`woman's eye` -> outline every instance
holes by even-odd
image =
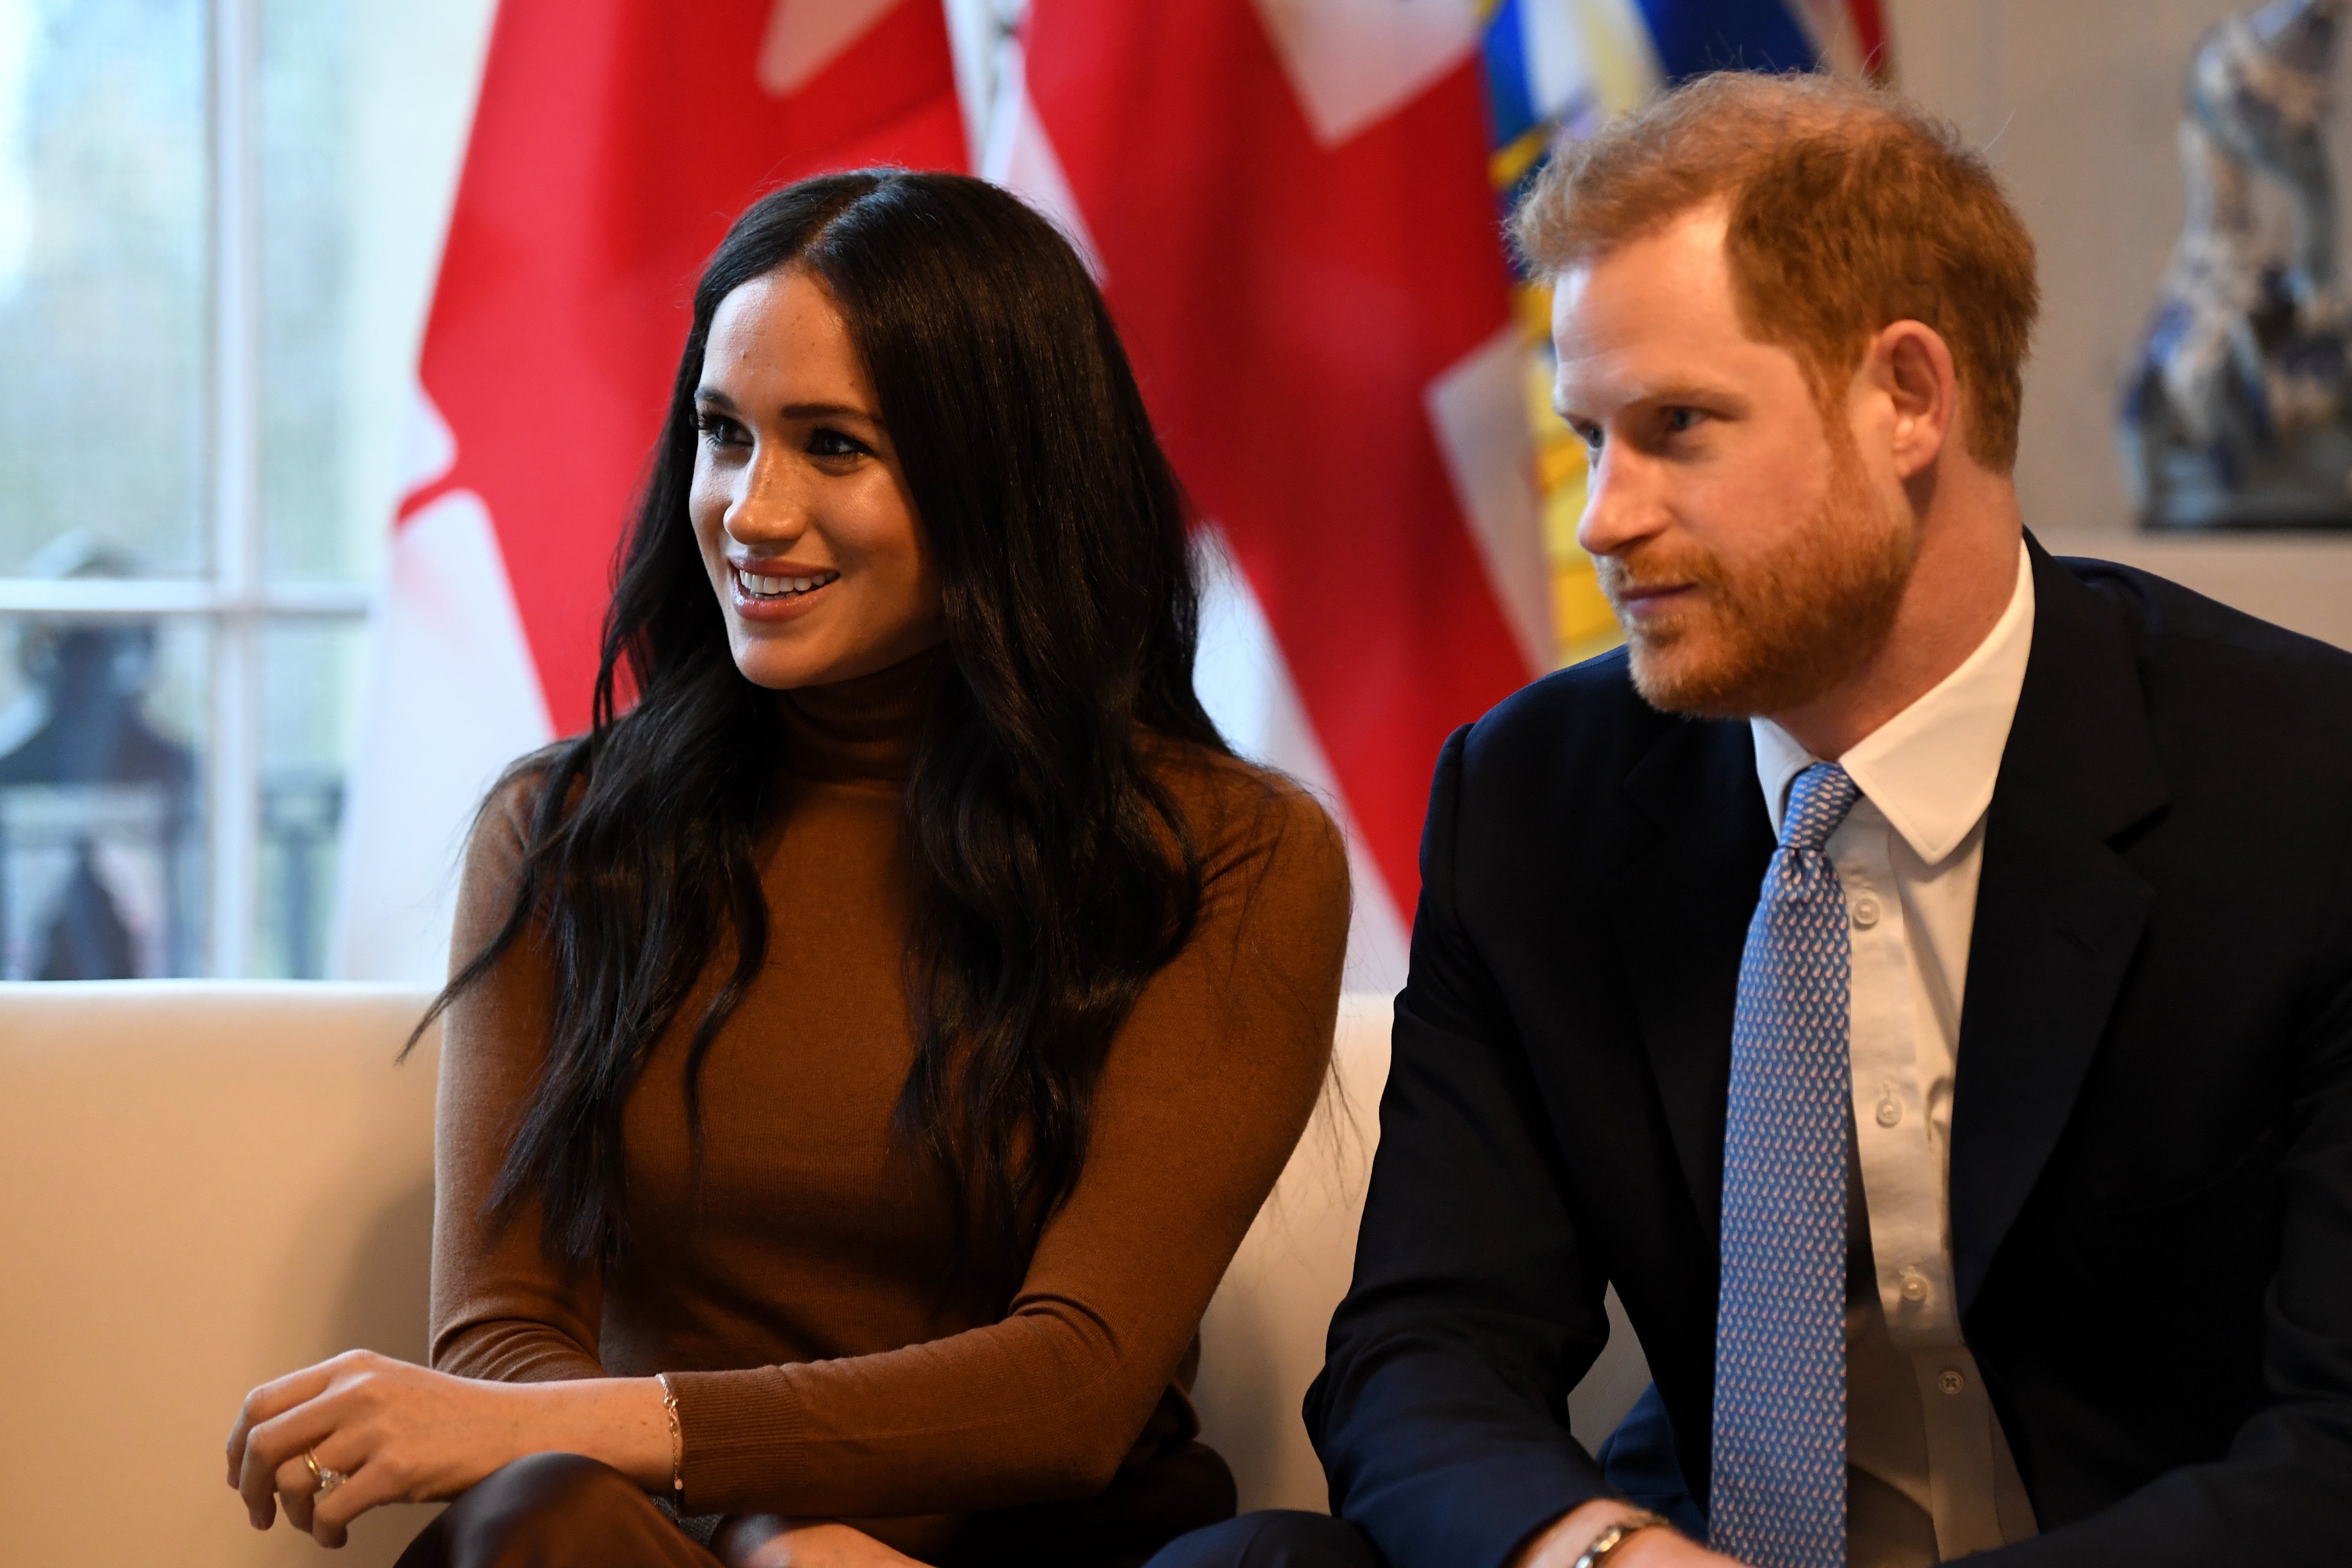
[[[862,454],[867,450],[864,444],[836,430],[819,426],[812,432],[807,444],[807,451],[814,457],[845,457]]]
[[[707,412],[697,414],[696,427],[704,440],[713,447],[737,446],[748,444],[740,426],[735,421],[723,416]]]

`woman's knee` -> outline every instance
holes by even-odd
[[[1254,1511],[1181,1537],[1152,1558],[1146,1568],[1387,1568],[1384,1561],[1358,1527],[1323,1514],[1286,1510]]]
[[[404,1554],[398,1568],[567,1568],[574,1564],[642,1563],[651,1567],[709,1562],[630,1479],[599,1461],[568,1453],[541,1453],[510,1462],[462,1494]]]

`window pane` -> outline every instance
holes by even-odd
[[[491,0],[258,0],[262,399],[261,484],[266,568],[277,580],[362,582],[371,579],[391,531],[418,350],[494,5]]]
[[[78,979],[189,975],[203,972],[205,868],[201,798],[206,651],[205,628],[194,618],[68,620],[16,616],[0,617],[0,978]]]
[[[333,901],[345,773],[350,754],[356,681],[362,673],[363,625],[354,621],[290,621],[270,625],[263,633],[263,735],[260,837],[253,973],[260,977],[308,979],[323,975],[330,914]]]
[[[62,574],[49,554],[84,552],[93,541],[122,573],[173,576],[204,571],[208,310],[206,11],[200,0],[0,0],[0,574]]]
[[[275,576],[310,580],[349,578],[366,564],[351,559],[350,431],[343,379],[350,275],[345,204],[359,194],[348,189],[348,63],[345,49],[350,0],[265,0],[261,7],[262,314],[263,367],[262,486],[268,564]]]

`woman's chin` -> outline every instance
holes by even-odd
[[[838,677],[831,672],[841,661],[814,650],[777,646],[781,638],[740,636],[735,639],[734,660],[740,672],[753,684],[768,689],[782,690],[828,683]]]

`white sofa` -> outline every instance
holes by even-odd
[[[0,1563],[26,1567],[247,1568],[389,1564],[429,1512],[404,1507],[362,1519],[347,1551],[331,1559],[284,1527],[256,1535],[224,1484],[221,1446],[239,1399],[255,1382],[355,1345],[422,1359],[431,1216],[432,1113],[437,1041],[429,1037],[404,1066],[393,1060],[426,999],[415,991],[317,984],[110,983],[0,985]],[[1347,1283],[1388,1056],[1386,999],[1351,997],[1343,1005],[1333,1089],[1208,1310],[1197,1400],[1209,1439],[1234,1465],[1244,1507],[1324,1507],[1324,1482],[1298,1417],[1300,1396],[1321,1360],[1324,1324]],[[1620,1325],[1611,1354],[1570,1402],[1577,1431],[1589,1441],[1612,1423],[1646,1380],[1631,1334]]]

